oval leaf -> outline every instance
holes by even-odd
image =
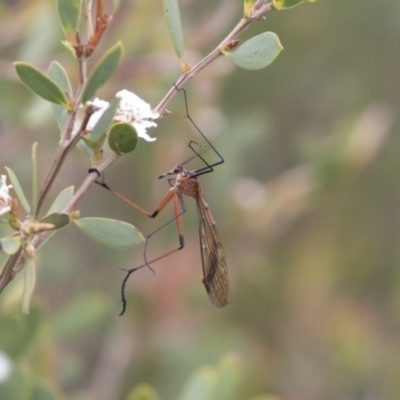
[[[81,139],[78,143],[77,145],[78,149],[84,153],[85,155],[91,159],[93,159],[94,155],[94,153],[92,149]]]
[[[68,203],[71,199],[74,193],[74,186],[69,186],[59,193],[49,209],[47,213],[47,215],[54,213],[63,211],[63,210]]]
[[[223,54],[235,64],[242,68],[250,70],[255,70],[264,68],[273,62],[283,48],[277,35],[271,32],[266,32],[252,38],[247,41],[236,50],[231,52],[227,51],[223,51]]]
[[[52,108],[53,114],[58,126],[61,135],[64,132],[68,116],[68,112],[66,108],[60,105],[52,103]]]
[[[57,0],[56,4],[57,12],[62,28],[67,39],[74,44],[76,43],[76,33],[78,29],[80,19],[81,11],[81,7],[82,1],[78,0]]]
[[[32,305],[29,316],[25,317],[21,317],[21,313],[12,306],[14,299],[12,302],[6,307],[4,307],[4,302],[0,316],[0,324],[1,328],[0,343],[0,349],[5,350],[10,357],[15,360],[24,358],[27,354],[43,337],[43,329],[45,322],[41,311],[36,307]],[[0,385],[0,399],[26,399],[26,397],[12,396],[10,394],[3,396],[3,392],[2,392],[4,381]]]
[[[317,1],[315,0],[273,0],[272,4],[274,9],[279,10],[285,9],[289,8],[294,7],[302,3],[313,2]]]
[[[99,88],[107,81],[112,74],[116,68],[122,57],[123,53],[123,46],[121,41],[118,41],[115,45],[108,50],[101,58],[94,67],[89,75],[83,92],[82,99],[82,103],[86,103],[89,99],[93,97],[97,90]]]
[[[177,0],[163,0],[163,5],[165,16],[170,34],[174,45],[175,51],[180,61],[182,59],[184,50],[184,44],[182,27],[180,15],[179,5]]]
[[[129,248],[142,242],[145,240],[144,236],[132,225],[123,221],[121,221],[110,219],[93,217],[95,218],[82,218],[73,221],[83,233],[102,244],[110,247],[122,249],[125,248]]]
[[[9,255],[15,254],[19,249],[21,245],[21,240],[20,236],[9,236],[1,239],[0,240],[0,251],[1,251],[6,254]]]
[[[83,137],[82,140],[86,145],[89,149],[90,148],[93,153],[94,158],[95,158],[95,154],[99,152],[101,150],[107,136],[104,133],[100,138],[95,141],[92,141]]]
[[[24,84],[30,89],[38,95],[46,100],[50,101],[50,102],[62,105],[68,109],[68,100],[65,94],[58,84],[54,80],[50,78],[38,69],[32,65],[27,63],[21,62],[15,62],[14,66],[19,77]]]
[[[68,214],[58,213],[53,213],[46,216],[39,221],[45,223],[53,224],[54,226],[55,227],[50,230],[56,230],[60,229],[64,227],[70,223],[70,218]]]
[[[62,212],[72,197],[74,192],[74,185],[66,188],[61,192],[58,195],[51,206],[46,215],[42,220],[42,223],[49,215],[60,213]],[[56,230],[63,226],[56,227],[62,224],[62,219],[66,221],[65,217],[61,217],[60,221],[44,221],[45,222],[54,223],[56,226],[53,231],[47,237],[39,246],[37,250],[43,247],[46,242],[51,239],[56,232]],[[68,220],[67,224],[70,222],[70,218],[67,214]],[[61,214],[64,215],[66,214]]]
[[[117,97],[113,99],[113,100],[106,109],[101,116],[94,127],[92,132],[87,139],[91,141],[96,141],[102,137],[108,130],[110,125],[114,118],[116,112],[118,108],[121,98]]]
[[[48,72],[49,77],[55,81],[65,93],[67,93],[72,96],[72,90],[70,82],[67,74],[64,68],[56,61],[51,62]],[[68,116],[68,112],[66,108],[60,105],[52,103],[53,114],[59,127],[60,133],[64,132],[65,127]]]
[[[159,400],[159,397],[154,389],[150,385],[146,384],[140,384],[131,390],[126,399],[127,400]]]
[[[111,149],[118,154],[122,155],[133,151],[136,147],[138,143],[138,136],[135,128],[131,124],[125,123],[120,123],[113,125],[109,133],[108,142]]]
[[[215,383],[216,379],[216,372],[214,368],[202,367],[194,372],[189,378],[181,394],[178,398],[180,400],[208,400],[215,398],[211,397]]]
[[[56,61],[52,61],[49,67],[48,74],[49,72],[49,77],[55,81],[65,93],[72,95],[72,88],[67,73],[60,63]]]
[[[229,399],[233,397],[237,392],[240,381],[241,376],[240,371],[240,366],[238,358],[235,354],[229,354],[224,356],[218,366],[217,371],[217,378],[213,390],[213,394],[212,399]]]
[[[13,184],[13,189],[16,194],[19,201],[27,213],[29,212],[31,208],[22,189],[17,177],[13,171],[9,168],[5,167],[9,176],[12,186]]]

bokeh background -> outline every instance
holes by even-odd
[[[186,248],[155,265],[155,275],[145,269],[131,276],[128,286],[128,311],[119,318],[122,270],[142,263],[143,246],[122,252],[99,246],[72,226],[57,234],[39,254],[37,285],[30,317],[20,314],[23,273],[0,295],[0,354],[13,362],[13,379],[21,384],[11,398],[26,399],[22,383],[42,382],[61,398],[88,400],[125,399],[131,388],[143,381],[154,387],[161,399],[179,399],[192,374],[205,365],[213,366],[228,359],[237,367],[225,399],[242,400],[264,394],[263,399],[300,400],[394,400],[400,398],[400,204],[399,73],[400,2],[385,0],[373,1],[322,0],[285,11],[268,13],[265,20],[252,25],[241,39],[266,31],[276,31],[285,49],[271,66],[261,71],[243,71],[221,58],[200,73],[187,87],[191,115],[225,158],[225,163],[203,179],[204,189],[224,245],[231,278],[231,297],[229,306],[217,310],[209,302],[202,284],[196,208],[191,198],[186,200],[185,230]],[[17,79],[12,61],[29,61],[45,71],[53,59],[60,61],[76,85],[77,70],[75,61],[63,46],[53,0],[2,0],[0,8],[0,172],[8,165],[16,172],[27,193],[31,192],[31,145],[38,140],[39,170],[41,182],[51,165],[59,134],[49,105],[27,90]],[[155,106],[179,76],[179,66],[164,22],[161,1],[125,0],[91,63],[120,38],[126,47],[125,58],[112,79],[97,94],[109,101],[119,89],[130,89]],[[199,136],[185,117],[183,97],[177,96],[168,107],[171,112],[150,134],[158,138],[153,144],[141,141],[136,151],[120,160],[105,173],[107,183],[152,212],[169,186],[156,177],[191,156],[186,143]],[[241,17],[242,1],[181,1],[187,62],[195,64],[220,42]],[[147,219],[95,186],[78,206],[82,215],[124,219],[148,234],[173,216],[172,206],[155,220]],[[48,203],[62,188],[82,183],[90,163],[78,150],[72,153],[56,183]],[[178,244],[173,223],[152,237],[147,254],[154,257]],[[3,235],[8,228],[0,226]]]

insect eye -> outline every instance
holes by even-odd
[[[181,165],[178,165],[174,167],[174,171],[175,173],[179,173],[182,172],[183,168]]]

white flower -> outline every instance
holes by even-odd
[[[89,103],[99,109],[93,113],[89,119],[86,128],[87,131],[92,131],[102,115],[109,105],[109,103],[100,99],[97,98],[92,102]]]
[[[9,194],[9,189],[12,188],[12,185],[7,185],[6,180],[7,179],[6,175],[1,175],[0,184],[0,216],[1,216],[7,213],[11,210],[11,203],[12,199],[10,195]]]
[[[159,113],[153,111],[148,103],[147,103],[135,94],[127,90],[121,90],[115,96],[121,98],[120,103],[115,115],[114,120],[116,122],[125,122],[133,125],[137,132],[138,136],[148,141],[153,141],[157,139],[149,136],[146,131],[149,128],[158,126],[153,120],[159,118]],[[96,98],[91,104],[98,108],[91,116],[86,127],[87,131],[92,131],[100,118],[109,105],[109,103],[100,99]]]
[[[155,127],[158,125],[153,121],[159,117],[159,113],[153,111],[148,103],[147,103],[135,94],[127,90],[122,90],[115,95],[121,99],[119,107],[116,112],[115,121],[131,123],[135,128],[139,136],[148,141],[153,141],[157,139],[151,137],[146,132],[147,128]]]

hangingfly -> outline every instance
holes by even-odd
[[[110,191],[116,196],[132,207],[151,218],[155,218],[164,207],[172,200],[174,205],[175,217],[152,233],[147,236],[143,254],[145,263],[137,267],[128,270],[121,287],[121,295],[123,306],[120,316],[125,312],[127,303],[125,293],[125,287],[130,275],[135,271],[148,266],[151,270],[151,264],[183,248],[184,244],[183,225],[182,216],[186,211],[183,199],[183,195],[194,198],[197,204],[199,220],[199,228],[200,246],[203,274],[202,280],[212,304],[218,307],[223,307],[228,303],[229,287],[228,272],[224,252],[214,220],[204,196],[200,176],[212,172],[214,167],[224,162],[223,158],[212,144],[204,135],[189,115],[187,105],[186,92],[182,89],[185,97],[186,115],[196,129],[207,143],[210,149],[218,156],[219,160],[212,164],[208,164],[201,154],[194,147],[198,143],[191,141],[188,145],[194,153],[194,157],[200,158],[206,166],[195,170],[187,170],[181,165],[177,165],[171,170],[159,176],[160,178],[175,176],[175,183],[167,192],[154,212],[150,213],[118,192],[112,189],[103,181],[95,181],[100,185]],[[174,220],[176,221],[179,238],[179,247],[169,251],[151,260],[147,260],[146,250],[149,238],[165,226]],[[89,171],[99,173],[95,168]]]
[[[199,220],[199,230],[200,246],[203,274],[203,283],[207,291],[209,297],[212,304],[218,307],[222,307],[228,303],[229,286],[227,266],[223,249],[216,226],[215,222],[205,199],[201,182],[197,172],[184,169],[181,165],[177,165],[175,168],[159,177],[160,178],[167,176],[176,175],[176,181],[174,186],[170,190],[176,200],[176,205],[182,205],[181,194],[195,198],[197,205]],[[177,214],[178,230],[181,229],[181,220],[182,210]]]

